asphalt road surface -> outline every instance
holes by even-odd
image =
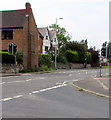
[[[5,118],[108,118],[109,116],[109,101],[107,98],[101,97],[84,92],[80,91],[79,91],[73,87],[70,83],[74,81],[81,80],[85,80],[93,78],[97,76],[99,76],[99,69],[78,69],[74,70],[60,70],[54,71],[50,73],[39,74],[37,73],[31,73],[23,74],[20,76],[13,76],[3,77],[2,79],[2,83],[0,83],[1,86],[2,84],[2,100],[1,98],[2,104],[2,117]],[[105,76],[109,74],[109,70],[107,69],[102,69],[102,75],[106,75]]]

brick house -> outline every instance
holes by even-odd
[[[39,44],[38,49],[38,53],[42,53],[43,51],[42,47],[43,49],[43,40],[44,38],[40,32],[38,34],[38,46]]]
[[[37,27],[32,10],[31,5],[30,3],[26,3],[25,6],[27,8],[18,10],[2,11],[0,12],[2,15],[2,27],[0,27],[0,31],[1,35],[0,39],[0,43],[2,43],[2,51],[7,51],[8,49],[8,43],[13,43],[17,45],[17,51],[20,51],[23,55],[23,64],[24,68],[35,67],[39,66],[38,65],[38,31]]]
[[[41,44],[42,46],[42,52],[43,54],[48,53],[46,52],[50,50],[51,43],[49,33],[48,27],[44,27],[42,28],[38,28],[39,33],[42,35],[43,39],[43,43]]]

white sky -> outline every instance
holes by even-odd
[[[46,27],[50,25],[55,23],[56,18],[63,18],[63,20],[59,20],[57,21],[60,26],[65,28],[69,33],[71,36],[72,34],[72,40],[79,41],[80,41],[87,38],[89,47],[92,46],[96,46],[97,50],[101,48],[103,42],[108,41],[109,41],[109,1],[111,0],[1,0],[0,5],[0,11],[5,10],[23,9],[25,8],[25,4],[26,2],[30,2],[32,7],[36,22],[38,27]]]

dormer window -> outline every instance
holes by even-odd
[[[47,41],[48,40],[48,36],[46,36]]]
[[[54,38],[54,42],[56,42],[56,38]]]

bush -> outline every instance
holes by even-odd
[[[63,53],[59,53],[57,57],[57,62],[64,63],[64,64],[68,63],[68,62],[64,54]]]
[[[39,66],[39,70],[42,71],[48,71],[49,70],[48,66],[44,65],[43,64],[40,68]]]
[[[77,51],[79,58],[78,62],[80,63],[84,63],[85,55],[86,50],[83,44],[80,43],[75,41],[70,41],[69,43],[68,41],[66,45],[62,47],[63,51],[69,50],[73,51]]]
[[[9,53],[2,52],[4,53],[0,53],[0,55],[2,59],[0,59],[0,63],[5,64],[15,64],[15,57],[12,55],[7,54]]]
[[[87,63],[90,64],[92,61],[92,56],[90,52],[86,52]]]
[[[27,69],[19,70],[20,73],[33,72],[38,72],[40,70],[37,68],[29,68]]]
[[[17,63],[19,64],[23,64],[23,54],[21,52],[17,51],[15,55],[16,55],[17,59]]]
[[[39,54],[39,67],[41,67],[43,65],[48,66],[46,67],[51,67],[51,55],[47,54]]]
[[[77,52],[78,51],[74,51],[68,50],[66,52],[66,57],[68,62],[71,63],[77,63],[79,60],[79,56]]]

